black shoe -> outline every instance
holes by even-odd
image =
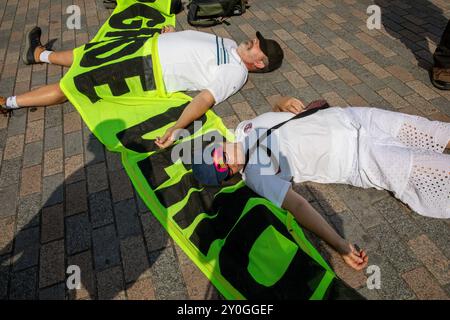
[[[441,90],[450,90],[450,69],[447,69],[434,67],[432,70],[431,75],[431,81],[433,85],[437,88]]]
[[[2,104],[0,104],[0,114],[1,114],[5,117],[11,117],[12,113],[13,113],[13,109],[8,109],[7,110],[6,105]],[[5,99],[4,98],[4,97],[0,97],[1,98]]]
[[[24,63],[28,65],[40,63],[36,61],[34,56],[36,48],[43,47],[47,50],[51,50],[53,45],[57,39],[53,39],[48,42],[43,46],[40,39],[41,38],[42,32],[41,28],[36,26],[30,30],[27,34],[26,41],[26,45],[23,54],[22,59]]]

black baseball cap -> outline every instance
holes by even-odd
[[[223,149],[222,144],[214,143],[207,146],[203,149],[199,149],[195,151],[194,160],[192,167],[194,178],[201,183],[205,185],[212,186],[219,186],[225,180],[229,177],[229,170],[228,166],[222,167],[219,163],[225,161],[222,157],[223,153]],[[196,163],[197,160],[201,160],[200,163]]]
[[[259,31],[256,34],[256,35],[260,43],[260,47],[263,52],[268,58],[269,64],[262,69],[260,69],[260,72],[270,72],[280,67],[281,66],[284,55],[283,51],[279,44],[274,40],[269,39],[265,39]]]

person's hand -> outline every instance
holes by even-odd
[[[155,143],[159,148],[163,149],[168,147],[173,144],[174,140],[175,142],[177,130],[172,127],[168,129],[162,137],[158,137],[156,138]]]
[[[305,110],[305,107],[303,103],[298,99],[291,97],[282,97],[277,102],[276,106],[279,111],[284,112],[291,112],[295,114],[299,114]]]
[[[168,25],[164,26],[161,30],[161,34],[166,33],[175,32],[175,27],[171,25]]]
[[[367,266],[368,262],[368,257],[366,253],[362,250],[358,250],[351,244],[347,244],[348,248],[345,252],[341,253],[341,256],[347,265],[358,271],[363,269]]]

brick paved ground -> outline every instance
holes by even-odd
[[[0,117],[0,298],[23,299],[37,298],[100,299],[168,299],[172,298],[209,299],[218,297],[217,292],[172,241],[138,199],[116,155],[106,151],[86,128],[71,105],[67,104],[36,110],[20,110],[10,120]],[[286,1],[250,0],[251,7],[243,17],[232,17],[230,26],[219,26],[206,30],[240,41],[260,30],[268,37],[278,39],[285,50],[286,60],[281,69],[268,75],[251,75],[243,90],[214,109],[231,128],[241,121],[270,110],[270,105],[279,94],[297,96],[308,102],[322,96],[337,105],[370,105],[450,122],[450,92],[437,91],[429,84],[427,72],[437,42],[450,14],[450,3],[446,0],[386,1],[378,0],[292,0]],[[450,299],[450,222],[424,218],[410,211],[386,192],[333,185],[311,184],[296,186],[336,227],[345,237],[368,250],[371,263],[382,267],[382,290],[365,289],[366,274],[350,271],[331,250],[312,237],[341,277],[367,297],[373,299]],[[0,95],[18,93],[58,80],[64,71],[60,67],[43,65],[24,66],[19,59],[24,43],[24,31],[37,24],[43,28],[45,38],[58,36],[57,49],[70,49],[91,39],[110,13],[102,7],[101,0],[1,0],[0,5]],[[83,270],[83,290],[69,292],[65,290],[65,268],[73,263]],[[373,3],[382,6],[383,26],[381,30],[369,31],[366,27],[366,8]],[[82,29],[74,32],[66,28],[66,8],[74,2],[82,9]],[[185,13],[178,15],[178,29],[188,28]]]

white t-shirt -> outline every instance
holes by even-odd
[[[248,70],[236,51],[237,45],[235,41],[228,39],[222,38],[212,34],[190,30],[161,34],[158,40],[158,48],[164,83],[167,91],[170,92],[208,89],[214,97],[216,105],[235,93],[245,84],[248,74]]]
[[[249,161],[242,176],[247,185],[258,194],[269,199],[280,208],[292,181],[297,182],[312,181],[322,183],[349,183],[357,162],[358,131],[360,126],[346,109],[338,108],[329,108],[303,118],[292,120],[272,132],[269,138],[259,141],[263,147],[250,154]],[[244,153],[255,144],[257,138],[268,129],[292,117],[293,113],[279,112],[268,112],[253,119],[241,122],[236,129],[236,138],[244,147]],[[262,149],[269,146],[271,153],[271,162],[267,152]]]

